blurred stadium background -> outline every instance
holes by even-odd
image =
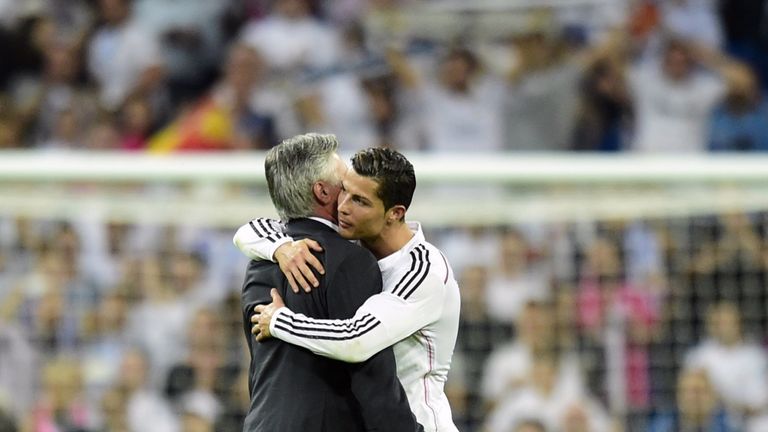
[[[0,0],[0,432],[116,432],[239,431],[248,402],[239,293],[246,261],[230,244],[235,228],[253,217],[274,215],[263,180],[263,152],[283,138],[306,131],[337,133],[345,155],[372,145],[401,149],[415,163],[419,184],[410,218],[423,222],[429,239],[444,250],[461,282],[463,307],[459,339],[447,388],[458,428],[465,432],[768,431],[768,157],[768,105],[762,95],[768,79],[768,2],[762,0],[229,0]]]

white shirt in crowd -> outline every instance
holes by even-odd
[[[491,276],[487,286],[486,303],[489,316],[501,322],[514,322],[526,304],[534,300],[543,301],[551,298],[550,279],[549,271],[541,266],[534,266],[522,273],[511,276],[496,272]]]
[[[726,87],[723,81],[717,77],[703,71],[696,71],[687,80],[676,82],[671,80],[661,71],[661,65],[656,62],[644,62],[633,67],[628,77],[636,108],[636,136],[631,149],[642,152],[697,152],[706,150],[709,119],[713,110],[725,95]]]
[[[514,342],[500,347],[494,350],[487,360],[481,385],[481,393],[484,399],[489,402],[502,400],[515,393],[519,390],[530,376],[534,360],[530,349],[521,342]],[[566,394],[573,395],[582,395],[585,391],[585,385],[582,378],[578,359],[574,356],[564,356],[556,378],[556,387]]]
[[[567,394],[556,388],[551,395],[545,395],[530,386],[526,388],[502,401],[496,410],[489,415],[485,430],[489,432],[504,432],[511,431],[522,422],[530,420],[536,420],[542,423],[548,431],[556,431],[563,430],[566,422],[572,421],[569,417],[571,410],[582,410],[587,429],[592,432],[610,432],[610,421],[604,409],[591,399],[580,395]]]
[[[686,368],[700,368],[706,370],[714,386],[726,405],[761,409],[768,408],[768,356],[763,349],[756,345],[744,343],[731,347],[725,346],[714,340],[710,339],[695,347],[686,355],[685,364]]]
[[[162,397],[156,393],[145,390],[139,390],[131,396],[126,407],[128,428],[132,432],[176,432],[180,431],[180,426],[178,420],[174,414],[170,407]]]
[[[101,91],[100,98],[105,107],[112,109],[117,109],[138,83],[142,73],[151,67],[163,64],[162,56],[159,44],[153,34],[135,22],[130,22],[118,27],[103,27],[94,36],[90,43],[88,55],[88,69],[99,84]]]
[[[426,83],[414,96],[419,100],[415,101],[419,117],[423,120],[427,150],[438,152],[496,152],[504,149],[503,104],[504,96],[508,91],[504,84],[490,78],[484,78],[470,85],[470,90],[466,93],[453,92],[436,83]]]
[[[443,254],[426,240],[419,224],[409,223],[415,236],[398,251],[378,261],[384,286],[383,293],[372,296],[358,309],[354,317],[346,320],[318,320],[281,308],[272,317],[270,332],[274,337],[308,349],[319,355],[350,362],[364,361],[388,346],[393,346],[399,379],[408,397],[412,411],[426,432],[457,432],[444,388],[449,370],[458,332],[460,300],[459,287]],[[247,255],[254,259],[272,258],[277,243],[269,240],[265,227],[275,227],[273,222],[259,224],[258,220],[240,227],[233,242]],[[260,233],[255,230],[257,225],[263,228]],[[293,241],[287,237],[283,237],[282,242]]]
[[[305,67],[318,68],[328,67],[334,64],[339,55],[339,44],[338,37],[332,28],[325,26],[317,20],[311,17],[296,19],[290,19],[274,14],[262,20],[249,22],[241,33],[241,37],[244,42],[257,50],[272,69],[283,70],[288,70]]]

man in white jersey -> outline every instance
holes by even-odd
[[[369,298],[357,311],[354,317],[346,320],[325,320],[313,319],[285,308],[279,295],[273,290],[273,304],[258,307],[252,320],[258,341],[270,336],[308,349],[320,355],[349,362],[361,362],[392,344],[397,362],[398,376],[406,392],[413,412],[426,431],[453,432],[458,430],[453,423],[449,404],[444,389],[458,330],[460,300],[459,289],[450,266],[441,252],[425,240],[421,227],[418,223],[405,223],[405,214],[411,202],[416,182],[412,164],[397,151],[376,148],[359,151],[352,157],[352,168],[344,178],[338,200],[339,233],[345,238],[358,240],[377,257],[384,284],[383,292]],[[233,241],[245,254],[254,259],[265,259],[310,256],[306,244],[291,243],[274,221],[256,219],[240,228]],[[308,263],[317,268],[319,264],[311,260],[298,259],[292,267],[280,266],[302,283]]]

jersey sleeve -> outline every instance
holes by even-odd
[[[284,225],[278,220],[263,218],[257,218],[245,224],[238,229],[233,239],[234,245],[245,255],[252,260],[263,261],[274,261],[274,252],[282,245],[294,240],[284,233]]]
[[[442,313],[446,287],[440,277],[428,272],[423,279],[405,287],[401,291],[383,292],[370,297],[356,312],[352,318],[341,320],[328,320],[316,319],[294,312],[287,308],[281,308],[274,314],[270,323],[270,331],[273,336],[286,342],[306,348],[319,355],[348,362],[359,362],[364,361],[383,349],[407,337],[438,319]]]

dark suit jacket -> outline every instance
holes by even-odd
[[[297,219],[287,223],[286,232],[296,240],[309,237],[319,242],[325,251],[316,255],[327,271],[319,277],[320,286],[310,292],[293,293],[277,264],[264,261],[251,261],[247,271],[242,296],[244,329],[251,355],[249,382],[251,403],[244,427],[245,432],[335,432],[356,431],[407,432],[421,429],[410,410],[405,393],[397,379],[395,359],[391,348],[385,349],[364,363],[350,364],[314,355],[310,351],[273,339],[260,343],[251,335],[250,318],[256,305],[271,303],[270,288],[277,288],[289,309],[315,318],[344,319],[353,317],[357,308],[370,296],[382,292],[382,282],[377,262],[370,252],[345,240],[329,227],[313,219]]]

